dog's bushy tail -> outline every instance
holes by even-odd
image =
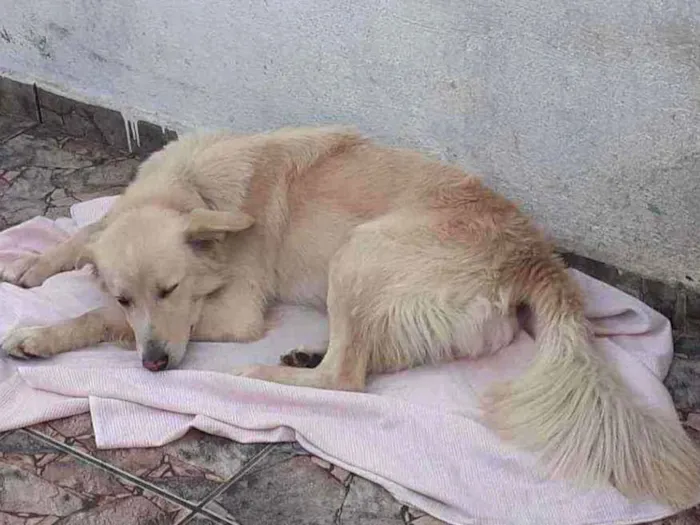
[[[652,499],[681,510],[700,501],[700,453],[677,420],[636,403],[617,372],[607,364],[593,346],[581,305],[580,293],[558,260],[537,260],[526,270],[524,296],[535,314],[537,355],[531,367],[516,381],[494,388],[487,409],[493,423],[503,436],[539,453],[552,474],[592,484],[609,482],[630,499]]]

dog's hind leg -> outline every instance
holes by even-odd
[[[329,318],[329,340],[326,352],[315,350],[307,354],[308,360],[302,367],[284,366],[254,366],[235,371],[235,374],[279,383],[327,389],[359,391],[364,389],[368,367],[370,348],[358,329],[356,312],[363,310],[359,303],[366,295],[356,288],[349,287],[349,282],[364,287],[371,287],[375,279],[364,273],[367,271],[374,272],[375,268],[369,268],[361,264],[362,254],[361,247],[355,239],[352,239],[341,248],[332,260],[329,270],[329,283],[327,299],[327,306]],[[287,354],[282,360],[294,359]]]
[[[313,352],[311,359],[317,359],[317,355],[322,358],[316,367],[268,366],[254,366],[234,371],[234,374],[278,383],[326,389],[358,391],[364,389],[367,370],[368,351],[361,342],[353,337],[350,297],[342,291],[338,292],[338,286],[333,283],[334,279],[331,277],[329,286],[328,305],[330,336],[326,353]]]
[[[394,371],[428,363],[437,363],[468,356],[473,358],[493,353],[510,342],[517,327],[506,293],[502,299],[490,286],[477,257],[458,245],[443,243],[424,234],[431,218],[387,216],[358,227],[335,255],[329,269],[329,291],[327,301],[330,324],[330,339],[327,351],[316,367],[308,368],[319,356],[319,351],[302,357],[302,363],[293,362],[299,356],[292,354],[283,357],[285,364],[302,364],[303,368],[262,366],[244,370],[241,375],[282,383],[332,389],[359,390],[364,388],[367,374]]]

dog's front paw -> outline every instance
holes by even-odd
[[[30,288],[40,286],[47,279],[60,271],[53,262],[44,257],[39,256],[34,262],[24,273],[21,277],[18,284],[26,288]]]
[[[21,327],[15,329],[8,334],[2,343],[1,347],[3,352],[12,357],[21,359],[40,358],[50,357],[56,353],[52,347],[53,339],[45,327]]]
[[[40,285],[47,279],[56,273],[56,269],[51,261],[37,254],[27,254],[20,257],[8,264],[0,267],[0,281],[4,281],[27,288],[35,287]]]
[[[0,281],[3,281],[19,285],[22,277],[36,263],[39,258],[39,254],[25,254],[4,265],[0,265]]]

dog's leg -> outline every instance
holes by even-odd
[[[516,325],[510,313],[507,298],[496,300],[478,271],[469,264],[475,256],[468,252],[455,254],[455,246],[425,239],[422,229],[431,226],[430,218],[423,223],[411,216],[387,216],[358,227],[334,257],[329,270],[328,306],[330,321],[330,340],[327,352],[316,368],[302,368],[259,366],[239,371],[240,375],[288,384],[331,389],[362,390],[367,374],[400,370],[426,363],[445,362],[461,356],[477,357],[493,353],[512,340]],[[301,365],[310,366],[317,355],[303,356]],[[295,364],[296,354],[282,358]]]
[[[363,280],[360,265],[354,263],[362,255],[356,249],[356,244],[349,243],[336,256],[329,269],[329,286],[327,300],[330,330],[328,348],[317,367],[311,368],[297,368],[286,366],[252,366],[233,371],[234,374],[284,384],[338,390],[359,391],[364,389],[369,357],[369,348],[362,338],[355,337],[355,317],[353,313],[357,311],[358,302],[362,294],[347,287],[349,282],[359,285]]]
[[[245,283],[245,287],[231,287],[218,292],[214,296],[205,298],[199,320],[193,330],[191,339],[195,341],[246,342],[254,341],[262,338],[265,332],[265,299],[263,293]]]
[[[84,248],[94,234],[101,230],[104,221],[100,221],[84,228],[67,240],[41,254],[28,254],[18,259],[5,267],[0,266],[0,281],[4,281],[28,288],[41,285],[46,279],[60,272],[75,269],[84,253]]]
[[[130,346],[133,341],[134,336],[121,309],[114,307],[104,307],[89,312],[78,317],[59,324],[46,326],[20,327],[15,329],[8,334],[0,346],[5,353],[13,357],[20,358],[48,357],[61,353],[82,348],[104,342],[115,342]]]
[[[354,341],[352,337],[352,322],[347,302],[348,298],[334,292],[332,284],[329,290],[328,305],[330,321],[330,338],[328,348],[319,364],[314,368],[295,368],[287,366],[255,366],[243,368],[232,372],[237,375],[284,384],[336,390],[360,391],[364,389],[367,370],[368,353],[359,341]]]

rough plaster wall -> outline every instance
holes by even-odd
[[[255,0],[121,0],[0,0],[0,73],[83,99],[178,128],[227,126],[243,131],[270,129],[281,125],[320,122],[356,123],[367,132],[395,143],[423,148],[486,176],[492,185],[523,202],[562,244],[589,256],[664,279],[700,282],[700,2],[696,0],[588,0],[581,2],[558,0]]]

